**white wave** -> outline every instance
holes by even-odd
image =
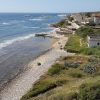
[[[10,23],[3,22],[2,25],[10,25]]]
[[[58,17],[66,17],[66,14],[59,14]]]
[[[41,21],[45,19],[40,18],[35,18],[33,19],[29,19],[29,21]]]
[[[22,20],[20,21],[16,20],[11,20],[13,21],[5,22],[0,23],[3,25],[10,25],[14,24],[23,23],[26,21]]]
[[[15,42],[16,42],[28,39],[36,36],[34,35],[36,34],[30,34],[27,36],[19,37],[9,40],[7,40],[2,43],[0,43],[0,49],[4,48],[5,47],[14,43]]]

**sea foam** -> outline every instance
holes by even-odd
[[[29,19],[29,21],[41,21],[45,19],[42,18],[32,18],[34,19]]]
[[[59,14],[58,17],[66,17],[66,14]]]
[[[5,48],[3,47],[7,47],[7,46],[19,41],[25,40],[30,38],[35,37],[35,34],[30,34],[26,36],[19,37],[9,40],[3,41],[5,42],[0,43],[0,49]]]

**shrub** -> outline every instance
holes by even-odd
[[[89,64],[84,65],[84,69],[83,69],[85,73],[87,73],[92,74],[96,72],[96,67],[92,64],[91,63]]]
[[[75,62],[76,63],[70,62],[65,62],[64,65],[65,67],[70,68],[77,68],[81,65],[79,63]]]
[[[79,100],[100,100],[100,83],[95,83],[91,84],[82,84],[79,91]]]
[[[91,63],[96,64],[98,63],[98,59],[95,57],[91,57],[87,60]]]
[[[66,19],[63,19],[57,23],[50,25],[57,28],[59,27],[62,27],[66,25]]]
[[[36,64],[39,66],[42,64],[39,62]]]
[[[51,75],[59,74],[59,72],[63,69],[62,65],[55,63],[57,64],[55,64],[48,70],[48,74]]]

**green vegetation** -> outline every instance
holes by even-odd
[[[79,87],[85,82],[89,83],[95,82],[95,83],[99,81],[100,77],[100,65],[99,58],[94,57],[80,56],[67,56],[69,57],[60,58],[59,61],[52,66],[47,73],[40,78],[41,79],[37,81],[30,90],[30,91],[21,98],[21,100],[75,100],[86,100],[84,99],[83,99],[84,91],[85,91],[87,87],[83,90]],[[91,74],[87,74],[85,71],[84,73],[84,66],[87,64],[92,62],[93,60],[93,63],[97,69],[98,70]],[[97,94],[99,93],[98,91],[99,89],[93,92],[92,90],[93,94],[94,93],[98,96]],[[77,65],[79,67],[73,67],[75,64],[75,66]],[[96,100],[94,99],[87,99],[90,100]],[[88,93],[89,95],[92,93],[88,92]]]
[[[64,19],[62,20],[57,23],[50,25],[57,28],[60,27],[65,27],[72,24],[68,23],[67,19]]]
[[[100,100],[100,82],[96,82],[98,83],[87,84],[83,84],[80,86],[79,95],[79,100]]]
[[[73,36],[70,36],[68,41],[66,45],[65,46],[65,50],[66,48],[68,52],[73,52],[77,53],[79,51],[80,47],[80,37],[76,35],[71,35]]]
[[[80,28],[76,30],[76,34],[82,37],[82,38],[86,38],[88,34],[89,35],[94,34],[92,35],[96,34],[100,34],[100,29],[94,29],[93,27],[87,26],[83,26],[85,27],[80,27]]]
[[[48,74],[51,75],[59,74],[62,68],[62,65],[56,63],[56,64],[51,67],[48,71]]]
[[[80,54],[87,55],[92,55],[99,56],[100,58],[100,47],[88,48],[87,45],[86,39],[81,37],[81,36],[75,34],[75,35],[70,36],[68,42],[66,44],[64,49],[68,51],[69,52]],[[86,37],[86,36],[85,35],[85,37]]]
[[[76,34],[70,36],[68,41],[66,44],[64,49],[68,51],[69,52],[75,53],[78,55],[65,57],[64,58],[60,58],[58,62],[51,66],[51,67],[46,74],[41,77],[33,86],[21,99],[22,100],[99,100],[100,98],[100,47],[90,48],[87,47],[86,36],[92,34],[98,34],[100,33],[99,30],[93,29],[90,27],[80,27],[76,32]],[[53,25],[56,27],[63,27],[66,25],[66,21],[64,20],[62,20],[62,21],[56,24]],[[89,16],[88,13],[87,16]],[[69,19],[72,20],[74,19]]]
[[[94,34],[94,30],[90,27],[82,27],[76,30],[76,34],[77,34],[83,38],[86,38],[88,34],[89,35]]]
[[[39,95],[40,94],[42,94],[46,92],[51,90],[52,89],[57,88],[55,87],[61,86],[67,81],[63,80],[59,80],[61,79],[57,80],[54,80],[50,82],[49,80],[45,81],[47,80],[42,80],[44,81],[41,80],[34,84],[33,88],[25,95],[20,99],[23,100],[27,100],[33,97],[35,97]]]
[[[84,39],[79,36],[75,34],[75,35],[70,36],[68,41],[65,46],[65,50],[67,50],[69,52],[75,53],[79,53],[84,49],[82,48],[87,48],[87,44]]]

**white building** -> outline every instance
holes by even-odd
[[[92,35],[87,37],[88,41],[88,47],[95,47],[100,46],[100,35]]]

